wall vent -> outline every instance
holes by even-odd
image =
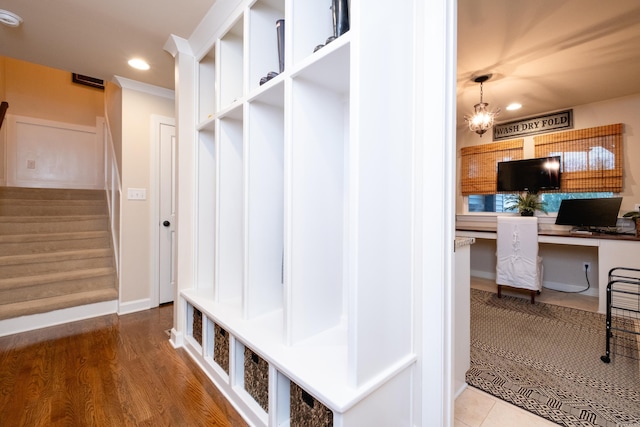
[[[81,84],[100,89],[104,91],[104,80],[99,79],[79,74],[72,73],[72,81],[75,83]]]

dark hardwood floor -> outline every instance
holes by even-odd
[[[246,426],[245,422],[183,350],[171,347],[166,332],[172,325],[172,305],[123,316],[112,315],[0,338],[0,426]]]

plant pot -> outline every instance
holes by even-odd
[[[526,217],[532,216],[534,215],[534,211],[526,210],[524,210],[520,212],[521,217],[522,216],[528,216]]]

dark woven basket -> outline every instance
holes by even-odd
[[[193,338],[202,346],[202,312],[197,309],[193,306],[193,315],[192,334]]]
[[[228,332],[216,324],[214,326],[214,361],[229,375],[229,336]]]
[[[308,393],[292,381],[290,383],[290,427],[333,427],[333,412]]]
[[[247,347],[245,347],[244,358],[244,383],[245,389],[264,410],[268,413],[268,398],[269,366],[267,362]]]

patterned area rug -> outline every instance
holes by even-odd
[[[471,367],[467,374],[468,384],[562,426],[640,427],[640,369],[637,351],[634,358],[613,354],[608,365],[599,359],[605,353],[605,315],[541,303],[530,304],[528,300],[506,296],[499,300],[494,293],[471,289]]]

